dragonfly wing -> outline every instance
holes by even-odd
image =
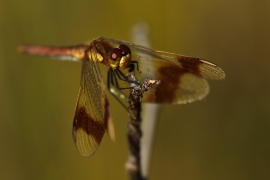
[[[204,98],[209,92],[209,86],[206,79],[197,76],[189,72],[185,69],[167,62],[164,62],[155,68],[156,70],[154,78],[155,79],[161,80],[161,83],[156,85],[146,93],[144,95],[143,102],[154,103],[159,103],[180,104],[189,103]]]
[[[192,102],[204,98],[209,92],[209,86],[206,79],[212,79],[217,80],[225,78],[225,73],[221,68],[214,64],[208,61],[202,59],[171,53],[160,51],[156,51],[152,49],[142,46],[123,41],[111,39],[106,39],[114,45],[117,46],[117,44],[125,44],[129,46],[131,50],[133,59],[139,62],[139,69],[141,73],[136,73],[136,77],[138,77],[138,80],[143,81],[147,78],[161,80],[160,84],[156,85],[148,92],[144,94],[143,102],[157,103],[161,103],[180,104]]]
[[[86,156],[90,156],[96,151],[100,144],[106,129],[111,139],[114,139],[114,130],[110,111],[109,104],[107,97],[105,93],[105,89],[100,75],[100,71],[98,66],[95,61],[91,60],[83,61],[82,65],[81,84],[78,97],[73,125],[73,135],[74,141],[78,150],[81,155]]]

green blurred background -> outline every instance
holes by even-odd
[[[84,158],[80,156],[74,146],[71,134],[72,120],[79,87],[81,63],[26,56],[16,53],[16,47],[23,43],[33,43],[57,45],[71,45],[84,42],[100,36],[131,41],[131,28],[137,23],[143,21],[149,25],[152,47],[156,49],[209,59],[224,69],[227,75],[225,81],[210,81],[211,91],[207,98],[199,102],[180,106],[164,105],[160,113],[154,145],[149,178],[157,180],[166,179],[203,180],[252,179],[270,179],[270,75],[269,70],[270,60],[270,1],[241,0],[179,0],[168,1],[156,0],[119,1],[69,0],[19,0],[15,1],[0,0],[0,101],[1,126],[0,135],[0,179],[42,179],[46,180],[61,179],[128,179],[124,167],[128,153],[125,134],[125,125],[128,119],[125,110],[110,96],[116,132],[116,142],[112,143],[106,135],[99,149],[92,158]]]

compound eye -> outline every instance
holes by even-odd
[[[131,55],[131,51],[129,47],[128,46],[124,44],[120,44],[119,47],[120,50],[121,48],[122,52],[122,56],[125,56],[129,54]]]
[[[120,60],[122,57],[122,50],[118,48],[113,48],[110,52],[109,54],[109,58],[112,60]]]

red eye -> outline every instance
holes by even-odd
[[[132,55],[131,54],[131,51],[129,47],[128,46],[124,44],[120,44],[119,47],[119,49],[123,50],[122,51],[122,55],[125,56],[128,54]]]
[[[118,48],[114,48],[110,51],[109,55],[110,59],[115,60],[119,60],[122,56],[122,50]]]

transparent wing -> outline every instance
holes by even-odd
[[[160,51],[156,51],[148,48],[123,41],[112,39],[105,39],[115,46],[119,44],[125,44],[129,46],[131,50],[133,59],[139,62],[139,69],[142,73],[136,73],[136,75],[141,82],[147,78],[161,80],[161,83],[157,85],[144,95],[143,102],[160,103],[165,103],[178,104],[191,102],[202,99],[208,94],[209,90],[209,86],[205,78],[217,80],[225,78],[225,73],[221,68],[214,64],[205,60],[197,58],[171,53]]]
[[[114,130],[108,101],[102,80],[100,76],[100,71],[98,65],[90,58],[91,60],[83,61],[82,65],[81,84],[78,97],[73,125],[73,135],[74,141],[78,150],[81,155],[86,156],[90,156],[96,151],[100,144],[106,129],[110,137],[110,138],[114,140]]]

